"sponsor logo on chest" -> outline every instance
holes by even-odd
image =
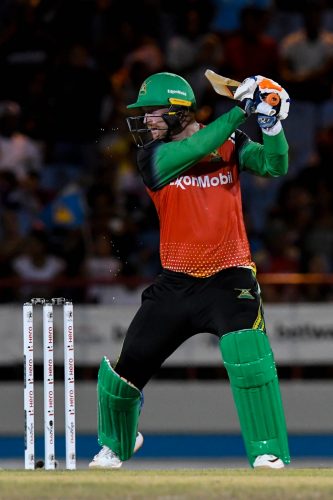
[[[197,187],[205,189],[208,188],[213,188],[224,185],[233,183],[233,178],[232,173],[233,172],[229,171],[225,174],[221,173],[215,176],[203,175],[205,176],[181,176],[174,180],[168,185],[175,186],[185,191],[187,187]]]

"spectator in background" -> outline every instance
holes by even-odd
[[[294,104],[286,129],[291,145],[291,174],[296,174],[298,170],[308,163],[315,150],[315,133],[318,128],[332,123],[333,102],[332,95],[333,69],[333,33],[323,28],[323,15],[322,2],[307,1],[304,6],[303,19],[303,27],[283,38],[280,45],[280,73],[283,80],[290,91]]]
[[[41,147],[38,143],[20,131],[20,127],[21,109],[17,102],[10,101],[0,101],[0,170],[4,171],[8,171],[14,174],[18,181],[22,181],[26,179],[29,171],[40,172],[42,165],[43,155]]]
[[[199,104],[206,87],[206,82],[203,77],[204,71],[208,68],[215,70],[220,67],[223,61],[223,47],[221,38],[218,33],[211,32],[209,27],[211,21],[214,16],[214,7],[212,1],[203,2],[199,0],[183,2],[177,10],[177,14],[174,18],[174,31],[165,41],[164,47],[166,62],[166,68],[172,72],[180,72],[186,78],[190,80],[197,97]],[[137,86],[144,80],[140,81]]]
[[[21,236],[27,235],[35,224],[40,212],[52,199],[54,195],[53,191],[44,189],[40,181],[40,175],[34,171],[28,171],[24,179],[19,182],[11,171],[0,171],[1,206],[4,211],[11,211],[13,217],[15,217],[19,232]]]
[[[278,70],[278,45],[275,39],[270,36],[265,34],[269,17],[268,16],[268,10],[257,7],[250,6],[242,9],[240,16],[240,29],[228,35],[225,40],[225,58],[224,67],[225,74],[229,75],[236,80],[241,81],[249,75],[253,75],[258,74],[263,75],[268,74],[278,79],[277,68]]]
[[[316,136],[318,156],[317,161],[312,165],[302,170],[295,181],[311,194],[313,201],[313,217],[304,234],[302,243],[303,267],[303,272],[318,272],[329,273],[333,272],[333,211],[332,178],[332,157],[333,145],[332,141],[333,127],[329,127],[320,131]]]
[[[212,33],[208,33],[202,36],[201,36],[198,42],[193,65],[184,73],[192,83],[193,88],[196,93],[199,104],[206,103],[206,100],[204,96],[207,88],[207,81],[203,76],[207,68],[212,70],[218,72],[224,61],[224,49],[222,39],[216,34]]]
[[[68,49],[68,55],[61,54],[65,60],[58,60],[50,77],[50,111],[52,118],[51,136],[53,144],[50,162],[57,171],[54,176],[55,182],[59,182],[59,167],[63,166],[64,174],[72,168],[74,169],[73,176],[87,181],[90,177],[96,162],[96,142],[101,134],[101,129],[105,117],[103,113],[105,108],[110,109],[110,89],[107,77],[96,65],[87,47],[79,43],[73,43]]]
[[[1,21],[3,25],[0,31],[0,58],[1,80],[1,98],[17,101],[22,107],[29,98],[30,84],[37,74],[44,73],[48,71],[57,48],[51,27],[53,17],[50,2],[30,1],[26,0],[20,1],[15,0],[8,2],[7,12],[2,12]]]
[[[92,243],[91,253],[87,257],[85,266],[87,278],[116,278],[120,273],[122,266],[119,256],[114,255],[112,241],[104,234],[98,234]],[[108,304],[112,304],[115,300],[115,295],[114,288],[112,285],[94,284],[88,287],[87,296],[88,301],[95,303]]]
[[[165,50],[167,67],[172,71],[177,71],[184,74],[194,66],[196,61],[198,51],[203,37],[207,34],[211,12],[208,5],[204,14],[198,10],[192,7],[187,10],[182,10],[177,20],[177,28],[174,34],[167,41]]]
[[[159,255],[159,249],[160,239],[158,218],[153,204],[149,201],[146,206],[142,206],[141,209],[140,219],[138,220],[137,251],[135,257],[135,266],[138,275],[147,280],[151,280],[162,271],[161,263]]]
[[[316,102],[322,102],[331,98],[332,94],[333,48],[333,33],[323,28],[322,21],[323,12],[318,2],[305,2],[305,8],[303,14],[303,28],[291,33],[282,39],[280,47],[280,67],[281,75],[291,88],[293,92],[294,100],[302,100]]]
[[[15,211],[6,207],[5,208],[1,202],[0,219],[0,279],[3,278],[10,281],[6,283],[6,286],[1,286],[0,291],[0,302],[9,302],[15,299],[16,290],[11,285],[10,280],[15,276],[13,268],[13,260],[18,256],[21,251],[24,241],[21,233],[19,227],[17,215]],[[4,182],[0,173],[0,187],[1,192],[4,186]]]
[[[40,231],[33,230],[26,239],[20,255],[15,258],[13,262],[13,269],[17,277],[23,280],[27,280],[31,283],[20,287],[20,295],[18,298],[22,301],[35,296],[42,296],[48,298],[56,295],[56,290],[52,281],[61,276],[65,268],[65,262],[49,252],[47,234]],[[48,284],[42,285],[40,281],[49,281]]]
[[[84,277],[84,265],[87,249],[86,251],[87,244],[86,240],[87,236],[84,228],[76,227],[58,227],[53,229],[53,230],[49,236],[49,240],[53,252],[65,262],[64,275],[70,279],[68,280]],[[66,283],[61,287],[60,294],[62,296],[69,297],[76,302],[84,302],[86,293],[86,290],[79,281],[77,284]]]
[[[159,44],[156,39],[141,33],[138,37],[134,48],[124,55],[122,64],[119,69],[112,73],[111,78],[113,95],[118,104],[118,110],[122,112],[122,120],[124,117],[123,103],[134,97],[136,89],[140,82],[148,76],[152,71],[162,71],[165,65],[165,56]]]
[[[117,203],[109,186],[96,183],[89,191],[87,195],[90,209],[90,216],[89,225],[91,233],[91,237],[93,240],[100,234],[108,234],[113,246],[112,250],[114,255],[121,260],[121,265],[122,273],[127,275],[135,273],[132,263],[132,256],[137,250],[136,242],[137,234],[137,224],[135,218],[130,216],[130,212],[126,206],[126,196],[119,193]]]
[[[250,2],[247,0],[239,0],[235,1],[225,0],[213,0],[214,12],[211,23],[210,29],[219,32],[223,34],[227,34],[233,31],[240,29],[240,17],[242,9],[250,5],[262,9],[268,9],[275,3],[271,0],[253,0]]]

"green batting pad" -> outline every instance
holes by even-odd
[[[97,388],[98,396],[98,441],[101,446],[105,445],[112,449],[119,457],[122,461],[127,460],[132,456],[136,440],[138,423],[141,405],[141,394],[138,389],[121,378],[112,368],[108,359],[104,357],[99,367]]]
[[[242,330],[224,335],[220,341],[220,347],[225,366],[227,370],[239,419],[248,458],[251,466],[258,455],[267,454],[273,454],[280,458],[286,463],[290,463],[286,425],[274,358],[267,335],[262,330]]]

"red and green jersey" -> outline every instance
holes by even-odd
[[[241,171],[246,170],[258,175],[276,177],[286,173],[288,166],[288,145],[282,130],[277,136],[264,135],[263,145],[253,142],[237,128],[245,119],[244,112],[236,106],[229,112],[220,117],[188,138],[167,143],[155,142],[150,147],[140,150],[138,156],[138,166],[150,196],[154,202],[160,221],[160,257],[163,268],[198,277],[210,276],[223,269],[236,266],[252,266],[251,255],[243,218],[239,175]]]

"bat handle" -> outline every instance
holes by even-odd
[[[273,107],[278,105],[280,102],[280,97],[278,94],[274,93],[268,93],[264,98],[264,100],[265,102]]]

